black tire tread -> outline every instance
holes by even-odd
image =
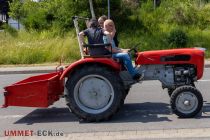
[[[172,110],[175,114],[181,118],[190,118],[194,117],[202,110],[203,104],[203,99],[202,95],[199,90],[198,91],[195,87],[189,86],[182,86],[177,88],[173,91],[173,92],[171,96],[171,100],[170,102]],[[184,113],[178,111],[175,104],[177,96],[182,92],[184,91],[192,91],[190,92],[194,93],[198,100],[198,105],[197,109],[193,112],[188,114],[184,114]]]
[[[80,119],[85,121],[92,122],[97,122],[101,121],[108,120],[115,114],[119,111],[123,103],[121,102],[125,101],[123,99],[124,91],[123,84],[120,78],[117,73],[104,66],[99,65],[95,64],[96,65],[85,65],[81,67],[72,73],[69,77],[66,83],[66,87],[68,91],[70,90],[66,96],[66,99],[67,105],[72,112],[73,113]],[[96,72],[96,73],[108,76],[109,77],[105,77],[113,84],[114,91],[116,88],[118,91],[117,98],[114,98],[114,99],[113,103],[116,105],[111,105],[111,108],[104,112],[96,115],[92,115],[85,112],[79,109],[74,101],[73,93],[71,90],[73,89],[72,85],[75,85],[77,81],[78,77],[79,77],[82,75],[86,75],[86,73],[91,73],[92,71]],[[111,78],[111,82],[110,80]]]

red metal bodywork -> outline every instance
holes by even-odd
[[[60,98],[59,96],[63,94],[64,88],[64,81],[59,80],[61,73],[62,72],[57,72],[53,73],[46,74],[30,77],[28,78],[13,84],[4,88],[6,92],[5,93],[5,102],[3,106],[4,107],[11,106],[15,106],[34,107],[47,107],[52,104]]]
[[[12,106],[34,107],[48,107],[48,106],[53,104],[55,101],[59,100],[60,96],[63,95],[64,89],[64,79],[70,72],[74,70],[79,66],[84,64],[93,63],[99,63],[113,68],[113,70],[120,71],[121,67],[122,66],[111,58],[86,58],[75,62],[68,66],[64,71],[46,74],[35,76],[33,76],[18,82],[4,88],[6,92],[5,93],[5,102],[3,106],[3,107]]]
[[[73,63],[66,68],[60,78],[61,79],[65,78],[70,73],[74,70],[77,68],[75,67],[77,67],[84,64],[97,63],[109,66],[110,67],[114,69],[112,70],[120,71],[121,69],[121,65],[117,62],[115,61],[111,58],[86,58],[84,59],[80,59],[80,60]]]
[[[201,78],[203,74],[204,64],[204,51],[201,50],[196,48],[185,48],[183,49],[175,49],[165,50],[149,51],[141,52],[137,53],[137,57],[135,61],[136,64],[141,65],[147,65],[162,64],[166,65],[167,64],[191,64],[196,66],[197,70],[197,79],[199,79]],[[186,61],[162,61],[161,58],[167,56],[174,56],[176,55],[191,55],[190,60]]]

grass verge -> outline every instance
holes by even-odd
[[[18,33],[18,36],[14,37],[7,33],[3,32],[0,33],[0,39],[1,37],[0,44],[0,64],[33,64],[40,63],[38,64],[45,63],[58,62],[61,58],[63,62],[72,62],[80,58],[79,53],[79,48],[77,47],[77,43],[76,39],[72,33],[70,33],[64,37],[49,37],[49,33],[44,32],[40,33],[29,33],[22,31]]]

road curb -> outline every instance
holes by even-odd
[[[57,71],[55,70],[30,70],[26,71],[0,71],[0,75],[4,75],[15,74],[28,74],[41,73],[49,73]]]
[[[58,66],[32,66],[26,67],[28,66],[24,67],[25,66],[19,67],[21,66],[17,67],[19,66],[15,67],[14,66],[12,67],[4,67],[0,68],[0,75],[15,74],[27,74],[42,73],[47,73],[54,72],[56,71],[56,67]]]

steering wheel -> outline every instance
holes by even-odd
[[[128,51],[128,53],[130,56],[130,57],[135,59],[137,56],[138,51],[137,47],[141,44],[139,43],[135,45]]]

